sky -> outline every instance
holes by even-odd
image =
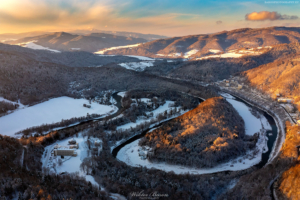
[[[258,28],[274,26],[300,26],[300,1],[274,1],[252,0],[253,1],[235,0],[230,1],[224,0],[0,0],[0,33],[15,33],[37,31],[67,31],[79,29],[95,29],[111,31],[124,31],[157,34],[169,36],[179,36],[206,33],[211,33],[247,27],[254,28]]]

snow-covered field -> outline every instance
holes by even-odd
[[[104,114],[115,111],[117,108],[113,106],[102,105],[97,103],[92,102],[90,108],[83,107],[83,104],[89,104],[88,100],[82,99],[75,99],[68,97],[58,97],[39,104],[21,109],[0,118],[0,132],[2,135],[15,136],[14,133],[25,129],[30,127],[37,126],[48,123],[48,124],[53,123],[59,122],[63,119],[69,119],[75,117],[79,117],[86,116],[87,113],[92,114]]]
[[[145,61],[141,62],[136,62],[122,63],[118,64],[122,67],[124,67],[124,68],[133,70],[138,71],[144,71],[147,67],[151,67],[154,66],[154,61]]]
[[[95,52],[94,54],[104,54],[105,52],[117,49],[128,48],[136,47],[142,44],[140,43],[136,44],[123,46],[119,46],[107,48],[106,49]]]
[[[38,42],[36,41],[29,41],[31,42],[17,44],[17,45],[28,48],[36,50],[46,50],[51,51],[57,53],[61,53],[60,51],[52,49],[47,48],[49,47],[44,47],[40,45],[35,44],[34,42]]]
[[[243,170],[257,164],[261,161],[262,157],[262,153],[268,151],[266,131],[262,129],[271,129],[270,125],[265,117],[261,115],[259,119],[252,115],[250,111],[248,106],[241,102],[236,101],[234,97],[228,94],[222,94],[222,96],[226,98],[233,106],[239,113],[244,120],[246,129],[246,134],[251,135],[258,132],[259,134],[259,138],[255,149],[251,151],[247,152],[247,154],[239,157],[228,162],[220,165],[213,168],[206,168],[200,169],[198,168],[186,167],[178,165],[172,165],[164,163],[152,163],[147,160],[142,160],[138,155],[138,145],[139,139],[127,145],[120,150],[117,156],[118,159],[124,162],[129,165],[134,166],[143,166],[149,168],[154,168],[169,172],[170,171],[174,171],[174,173],[179,174],[189,173],[192,174],[205,174],[218,172],[223,171],[230,171]]]
[[[49,168],[50,172],[54,173],[59,174],[63,172],[71,173],[75,173],[78,172],[80,176],[81,176],[85,177],[87,181],[89,181],[94,185],[98,187],[99,187],[98,183],[94,180],[93,176],[89,175],[88,175],[80,169],[80,166],[84,159],[90,156],[88,146],[86,142],[87,141],[87,137],[83,137],[80,133],[79,136],[74,138],[79,145],[79,148],[75,150],[78,156],[74,157],[70,156],[66,156],[62,159],[59,157],[61,156],[57,156],[51,155],[51,153],[54,149],[54,147],[57,143],[59,146],[63,146],[68,147],[68,141],[72,138],[67,138],[63,140],[59,141],[58,141],[54,144],[50,145],[46,147],[45,148],[41,161],[42,163],[42,167]],[[62,165],[60,167],[58,164],[58,158],[62,160]],[[55,167],[53,167],[54,162],[55,163]]]

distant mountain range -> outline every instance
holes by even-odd
[[[92,33],[84,35],[77,35],[64,32],[57,32],[48,34],[24,38],[12,41],[5,42],[8,44],[24,46],[26,47],[27,44],[32,43],[45,47],[56,50],[63,51],[72,51],[77,50],[91,52],[95,52],[102,49],[118,46],[122,46],[134,44],[147,42],[147,40],[142,38],[135,38],[129,37],[119,36],[103,33]]]
[[[141,38],[145,39],[149,41],[160,39],[167,38],[167,36],[152,34],[145,34],[133,32],[117,31],[107,31],[95,29],[84,29],[80,30],[68,31],[70,33],[82,35],[93,33],[104,33],[119,36],[129,37],[134,38]]]
[[[245,54],[251,54],[255,55],[263,53],[263,50],[270,48],[270,46],[287,43],[300,42],[300,28],[296,27],[295,28],[281,27],[271,27],[269,28],[264,28],[256,29],[246,28],[229,31],[225,31],[212,34],[207,34],[193,35],[181,37],[175,37],[163,39],[160,39],[142,44],[134,48],[127,48],[117,49],[105,52],[105,54],[124,55],[135,55],[155,57],[184,58],[195,59],[215,57],[239,57]]]
[[[49,32],[38,31],[34,31],[34,32],[17,33],[8,33],[0,34],[0,41],[1,43],[9,41],[11,41],[19,39],[26,37],[31,37],[41,35],[48,34]]]

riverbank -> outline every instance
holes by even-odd
[[[256,145],[255,150],[247,152],[247,155],[241,156],[226,163],[221,164],[217,167],[204,169],[195,168],[178,165],[173,165],[165,163],[152,163],[147,160],[142,160],[138,155],[138,140],[147,132],[143,132],[140,136],[137,136],[117,147],[113,151],[113,156],[131,166],[137,167],[142,166],[149,168],[153,168],[162,170],[167,172],[174,171],[175,174],[182,174],[186,173],[195,174],[206,174],[219,172],[224,171],[229,171],[244,170],[249,168],[255,165],[259,165],[261,168],[268,161],[270,153],[273,147],[273,143],[268,144],[267,131],[268,129],[270,133],[272,129],[271,126],[267,120],[263,115],[258,118],[254,117],[251,113],[248,106],[242,102],[238,101],[232,96],[223,94],[224,98],[226,98],[240,114],[243,118],[246,124],[246,134],[251,135],[259,131],[259,139]],[[273,132],[270,136],[276,137],[278,132]]]
[[[273,102],[263,97],[265,95],[261,94],[259,97],[259,95],[255,95],[249,91],[245,89],[243,90],[238,90],[234,88],[226,87],[227,88],[220,86],[220,90],[224,92],[228,93],[239,98],[243,100],[251,105],[256,107],[272,116],[276,123],[277,129],[278,127],[278,135],[275,142],[275,145],[272,151],[270,156],[269,161],[270,162],[277,156],[284,142],[286,134],[285,133],[285,126],[284,122],[287,121],[291,122],[293,124],[294,122],[282,107],[276,104],[276,102]]]

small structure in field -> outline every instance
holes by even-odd
[[[76,144],[76,140],[73,138],[67,142],[70,144],[76,145],[74,144]]]
[[[54,152],[54,156],[72,156],[76,157],[77,155],[77,151],[76,153],[73,149],[59,148],[57,149],[55,149]]]
[[[83,107],[90,108],[91,108],[91,105],[83,104]]]

